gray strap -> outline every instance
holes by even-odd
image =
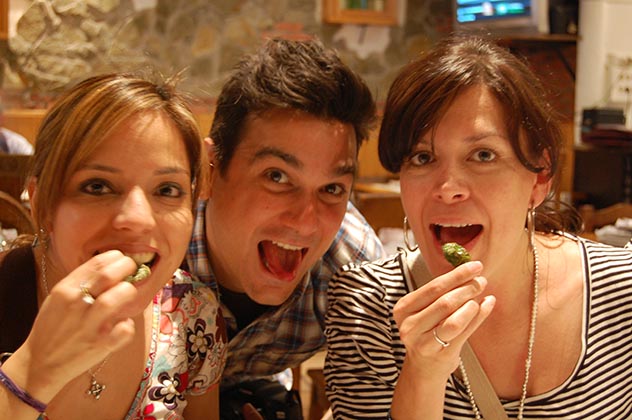
[[[490,420],[507,420],[508,417],[498,398],[493,387],[478,360],[467,340],[462,347],[461,356],[470,383],[470,387],[477,405],[484,418]]]
[[[464,343],[461,353],[461,358],[467,372],[471,390],[473,394],[477,405],[483,417],[488,420],[507,420],[508,417],[497,396],[493,387],[468,342]],[[404,275],[408,277],[413,285],[418,288],[430,281],[432,277],[418,249],[413,252],[402,252],[402,260],[405,264]]]

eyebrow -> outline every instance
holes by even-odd
[[[474,143],[481,141],[489,137],[497,137],[507,139],[503,134],[496,131],[485,131],[487,132],[478,133],[469,136],[465,138],[466,141]],[[419,145],[434,146],[436,140],[433,138],[429,138],[426,136],[422,136],[420,140],[416,142],[414,146]]]
[[[297,169],[303,169],[303,164],[296,157],[277,148],[271,147],[264,147],[255,153],[251,160],[251,164],[261,159],[268,157],[275,157],[280,159]],[[343,176],[349,174],[355,174],[356,170],[356,164],[355,163],[341,165],[334,170],[334,174],[337,176]]]
[[[118,173],[122,170],[110,166],[98,164],[88,164],[79,168],[78,170],[93,170],[112,173]],[[182,173],[185,174],[189,174],[188,170],[182,167],[176,166],[170,166],[166,167],[160,168],[158,170],[154,171],[154,175],[165,175]]]

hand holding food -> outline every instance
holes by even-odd
[[[451,263],[455,267],[467,262],[471,261],[471,257],[465,248],[458,244],[459,243],[451,242],[449,243],[445,243],[442,247],[443,254],[447,261]]]

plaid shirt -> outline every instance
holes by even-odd
[[[256,377],[269,376],[298,365],[323,348],[325,344],[324,327],[324,319],[327,308],[327,291],[328,281],[341,266],[351,261],[377,260],[384,255],[384,249],[376,234],[356,208],[349,204],[341,226],[331,246],[322,258],[315,264],[285,303],[276,310],[265,314],[240,331],[228,343],[228,359],[223,375],[222,386],[228,386]],[[207,253],[205,234],[205,217],[206,201],[200,201],[197,206],[195,222],[192,239],[186,256],[188,267],[200,280],[206,283],[217,292],[218,288]],[[233,332],[237,329],[236,320],[228,308],[222,303],[221,306],[228,329]]]

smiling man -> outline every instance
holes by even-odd
[[[374,231],[349,201],[357,165],[358,149],[375,121],[375,102],[366,84],[341,61],[334,51],[323,47],[319,41],[269,40],[255,53],[243,59],[224,86],[218,101],[208,144],[212,171],[207,201],[199,203],[194,233],[187,259],[189,269],[218,290],[229,332],[229,358],[224,373],[223,388],[252,378],[272,375],[299,364],[324,347],[324,317],[327,306],[326,292],[329,279],[339,267],[351,261],[371,260],[382,256],[383,249]]]

